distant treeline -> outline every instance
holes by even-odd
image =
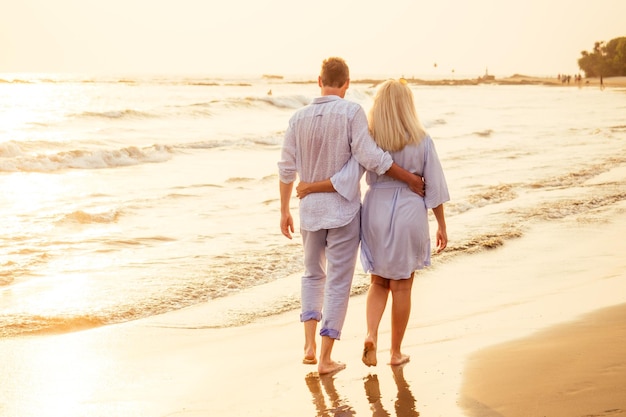
[[[597,42],[596,41],[592,52],[584,51],[581,52],[582,56],[578,61],[579,68],[584,71],[587,77],[597,77],[602,76],[606,77],[617,76],[626,76],[626,37],[621,37],[610,40],[607,44],[603,41]]]

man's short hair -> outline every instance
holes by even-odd
[[[336,57],[330,57],[323,61],[320,75],[323,86],[340,88],[349,80],[349,69],[347,64],[342,58]]]

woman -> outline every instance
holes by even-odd
[[[426,190],[424,198],[411,191],[405,184],[385,175],[367,172],[366,180],[369,187],[363,202],[361,218],[361,261],[365,270],[371,273],[371,282],[368,292],[366,309],[367,329],[362,360],[367,366],[377,365],[376,351],[379,324],[385,309],[389,293],[392,293],[390,365],[402,365],[411,358],[400,350],[410,314],[411,304],[411,293],[414,271],[430,265],[431,247],[428,223],[428,209],[432,209],[438,225],[436,236],[437,252],[441,252],[447,245],[447,237],[443,203],[450,199],[443,171],[432,140],[420,123],[414,106],[413,95],[405,80],[387,80],[378,90],[368,117],[370,133],[380,148],[390,153],[395,163],[423,178]],[[356,183],[345,179],[362,173],[355,161],[351,160],[333,178],[314,183],[300,183],[297,188],[297,194],[300,199],[313,192],[329,192],[336,191],[343,195],[358,192],[347,186]]]

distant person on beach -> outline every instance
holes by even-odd
[[[401,346],[410,315],[411,303],[411,293],[414,271],[430,265],[431,257],[431,246],[428,221],[428,209],[432,209],[438,224],[436,235],[436,249],[439,253],[447,247],[447,235],[443,204],[450,198],[442,167],[432,140],[420,123],[414,106],[413,95],[405,80],[387,80],[377,91],[369,116],[369,129],[378,146],[390,153],[397,164],[423,178],[426,186],[425,197],[411,192],[405,184],[383,174],[368,172],[366,178],[369,188],[364,198],[362,210],[362,225],[361,260],[365,271],[371,273],[371,282],[368,292],[366,307],[367,335],[365,339],[362,360],[367,366],[374,366],[378,363],[376,354],[379,324],[385,309],[389,293],[392,293],[390,365],[400,365],[409,361],[410,357],[402,352]],[[310,183],[300,183],[297,188],[298,196],[303,198],[317,192],[331,192],[334,184],[348,184],[352,182],[339,180],[341,176],[353,177],[355,161],[351,160],[334,179]]]
[[[349,84],[349,68],[343,59],[332,57],[323,61],[318,83],[322,93],[312,103],[296,112],[291,118],[285,135],[279,167],[281,210],[280,228],[283,235],[291,240],[294,229],[294,222],[290,212],[290,201],[296,176],[302,181],[313,182],[332,177],[353,157],[359,165],[380,175],[386,174],[403,182],[416,193],[425,193],[422,178],[396,165],[390,155],[379,148],[369,134],[366,114],[359,104],[344,100]],[[337,187],[353,190],[352,194],[343,196],[340,192],[318,193],[300,201],[300,228],[303,242],[305,271],[301,283],[301,320],[304,324],[305,340],[303,364],[318,364],[319,374],[326,374],[346,368],[343,363],[334,361],[331,357],[334,341],[339,339],[345,319],[360,239],[360,203],[359,180],[357,174],[351,178],[352,184]],[[316,353],[316,329],[321,320],[321,347],[318,363]]]

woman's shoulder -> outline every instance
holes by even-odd
[[[403,149],[403,150],[407,150],[411,151],[420,150],[430,146],[433,142],[433,141],[429,134],[425,134],[418,142],[412,142],[407,144]]]

